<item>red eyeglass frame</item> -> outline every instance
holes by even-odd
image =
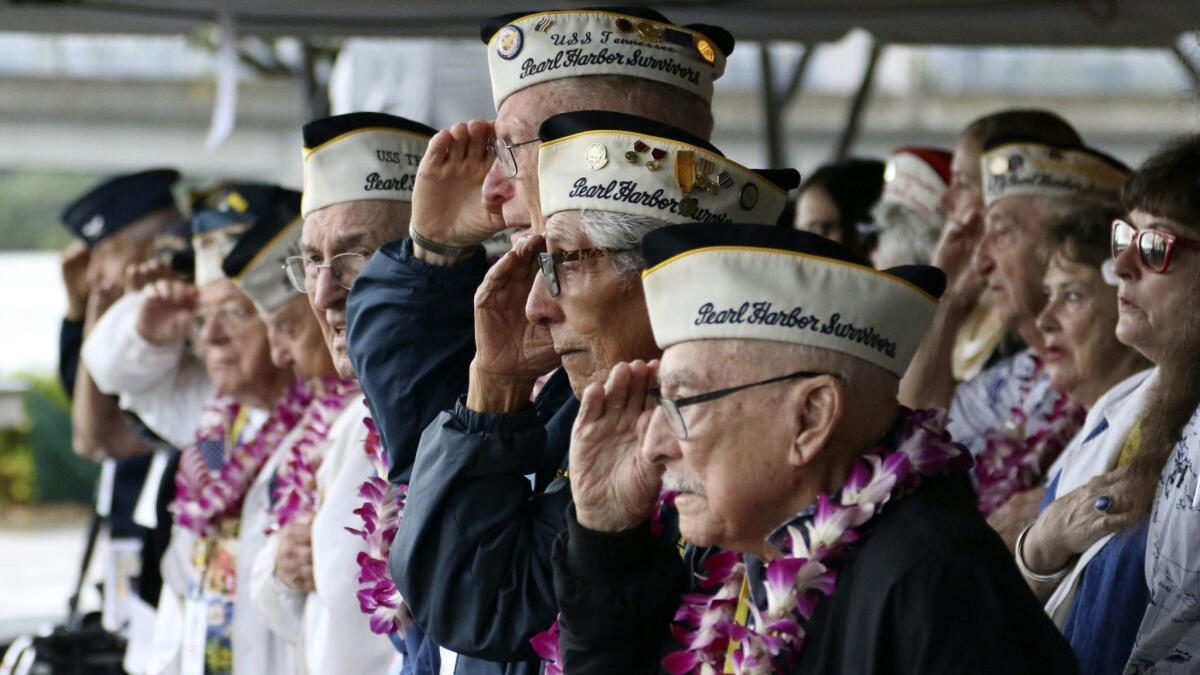
[[[1141,229],[1122,219],[1115,219],[1112,224],[1110,232],[1110,251],[1115,261],[1121,254],[1117,252],[1115,237],[1118,226],[1123,225],[1134,231],[1128,247],[1136,249],[1140,264],[1149,271],[1160,274],[1165,274],[1169,268],[1175,245],[1200,250],[1200,240],[1186,237],[1162,230],[1150,229]],[[1161,267],[1156,268],[1148,263],[1140,245],[1140,237],[1148,234],[1161,237],[1165,243],[1164,258]]]

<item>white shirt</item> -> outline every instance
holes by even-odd
[[[246,492],[238,533],[233,621],[230,629],[234,675],[292,675],[297,672],[293,649],[283,637],[273,632],[250,600],[251,569],[260,551],[266,543],[265,531],[269,524],[268,512],[270,480],[280,459],[286,454],[301,431],[294,428],[278,445]],[[171,541],[163,561],[164,588],[160,598],[154,644],[147,673],[179,673],[178,657],[182,641],[182,609],[189,590],[199,584],[199,572],[191,561],[197,539],[191,531],[177,526],[172,529]],[[262,411],[251,411],[241,437],[250,438],[260,430],[268,415]]]
[[[303,672],[312,675],[335,673],[348,675],[386,673],[399,655],[387,637],[370,632],[368,616],[361,612],[356,595],[358,589],[356,555],[366,547],[360,538],[346,531],[346,527],[360,527],[362,522],[353,512],[363,501],[357,495],[358,487],[375,473],[363,448],[366,434],[363,418],[370,414],[361,400],[355,400],[333,421],[321,464],[317,472],[318,504],[312,527],[312,548],[315,591],[306,595],[289,589],[273,576],[274,562],[278,548],[275,535],[259,554],[251,578],[251,595],[261,615],[275,630],[289,630],[300,636],[298,648],[303,660]]]
[[[1139,419],[1157,380],[1157,369],[1149,369],[1138,373],[1117,384],[1097,400],[1090,410],[1082,427],[1047,473],[1056,481],[1055,500],[1081,487],[1095,476],[1105,473],[1114,465],[1129,434]],[[1079,557],[1071,572],[1056,589],[1044,608],[1060,627],[1064,625],[1071,606],[1075,586],[1087,566],[1113,536],[1109,535],[1097,541]]]
[[[145,340],[136,329],[136,322],[143,300],[142,293],[129,293],[120,299],[101,316],[84,342],[81,357],[97,387],[103,393],[117,396],[120,408],[133,412],[153,431],[172,445],[181,448],[192,442],[204,408],[215,392],[201,360],[186,349],[183,342],[158,346]]]

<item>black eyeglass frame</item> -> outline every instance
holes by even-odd
[[[823,376],[831,376],[844,383],[846,379],[840,373],[815,371],[797,371],[792,373],[759,381],[677,399],[672,399],[662,396],[660,389],[652,389],[650,394],[662,409],[667,420],[678,440],[687,440],[689,434],[680,409],[688,406],[720,399],[748,389],[794,379],[810,379]]]
[[[505,177],[510,179],[516,177],[519,172],[519,164],[517,161],[514,150],[517,148],[540,141],[540,138],[534,138],[529,140],[511,144],[501,139],[493,138],[488,141],[487,150],[496,160],[501,162],[505,169]],[[506,152],[508,157],[507,165],[501,157],[501,152]]]
[[[584,248],[578,249],[552,252],[540,252],[537,257],[538,265],[551,297],[559,297],[561,290],[561,286],[558,276],[557,265],[563,262],[581,261],[636,250],[632,248],[615,249],[601,248]]]

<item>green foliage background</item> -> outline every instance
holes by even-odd
[[[30,385],[24,399],[27,422],[25,428],[0,432],[0,508],[14,504],[76,502],[91,502],[98,473],[98,466],[75,456],[71,448],[70,403],[56,378],[31,375],[18,375],[15,379]]]
[[[27,170],[0,170],[0,250],[59,250],[72,241],[72,236],[60,223],[59,216],[64,206],[99,182],[103,178],[99,175]]]

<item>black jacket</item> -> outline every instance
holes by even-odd
[[[947,478],[928,479],[915,492],[893,503],[867,526],[865,538],[852,546],[847,558],[836,566],[838,575],[834,595],[821,599],[811,620],[805,624],[806,640],[794,672],[826,675],[977,674],[1069,675],[1078,671],[1072,651],[1025,584],[1001,540],[982,518],[967,492]],[[673,546],[650,537],[647,531],[603,535],[580,527],[571,513],[569,529],[555,542],[555,583],[562,613],[561,642],[567,674],[660,672],[660,656],[681,646],[670,643],[667,621],[677,607],[688,576],[683,559],[669,554]],[[759,563],[751,559],[752,577]]]

